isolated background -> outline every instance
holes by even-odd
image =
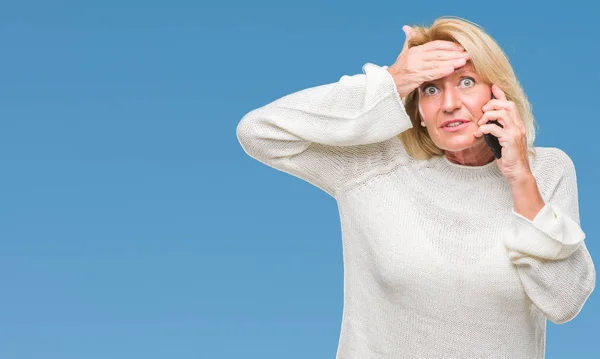
[[[531,102],[540,127],[535,145],[562,148],[575,162],[578,177],[582,228],[587,235],[587,245],[596,263],[600,257],[598,142],[599,12],[597,1],[542,2],[352,1],[339,2],[305,1],[123,1],[24,1],[0,4],[0,359],[160,358],[334,358],[339,336],[343,300],[341,232],[335,200],[304,181],[267,167],[245,155],[234,132],[243,114],[289,93],[338,80],[342,75],[360,73],[365,62],[391,66],[404,43],[402,24],[428,25],[441,14],[459,16],[481,24],[504,48]],[[593,293],[579,316],[565,325],[548,324],[547,358],[599,358],[600,306],[597,293]]]

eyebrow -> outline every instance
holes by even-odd
[[[475,73],[474,71],[468,68],[463,67],[459,68],[461,69],[455,70],[455,73],[465,73],[463,72]]]
[[[476,76],[476,72],[473,70],[469,68],[463,67],[460,68],[454,71],[454,74],[461,74],[466,73],[475,74]],[[438,79],[431,81],[427,81],[423,83],[420,87],[421,88],[423,88],[428,85],[440,81],[440,79]]]

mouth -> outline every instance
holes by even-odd
[[[452,125],[456,126],[456,123],[463,123],[470,122],[465,119],[458,118],[454,119],[445,121],[441,124],[441,128],[448,127],[448,125]]]
[[[443,126],[442,129],[443,131],[448,132],[457,132],[462,130],[466,128],[470,125],[470,122],[463,122],[459,125],[447,126]]]

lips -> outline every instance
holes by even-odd
[[[460,125],[455,126],[447,127],[449,126],[444,127],[443,126],[441,131],[454,133],[455,132],[459,132],[468,127],[469,127],[470,123],[471,122],[464,122]]]
[[[452,119],[454,120],[449,120],[442,123],[441,127],[444,127],[451,123],[455,122],[459,122],[463,123],[470,122],[464,119]]]

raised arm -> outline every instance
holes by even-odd
[[[248,155],[265,164],[300,178],[313,184],[335,197],[335,189],[341,183],[345,166],[358,152],[381,151],[381,146],[361,146],[385,141],[412,127],[391,75],[385,68],[368,63],[363,66],[363,73],[351,76],[345,75],[337,82],[310,88],[285,96],[265,106],[251,111],[244,116],[237,127],[237,137],[244,150]]]
[[[382,154],[391,144],[392,138],[413,126],[401,99],[426,81],[443,77],[453,72],[457,68],[465,65],[469,55],[458,44],[447,41],[435,41],[409,48],[408,44],[412,33],[407,25],[403,29],[407,35],[403,49],[393,65],[381,67],[370,63],[363,65],[363,73],[351,76],[344,75],[337,82],[306,89],[283,97],[246,114],[237,126],[237,138],[246,153],[260,162],[305,180],[335,197],[336,190],[344,181],[348,166],[357,166],[366,171],[374,163],[371,159]]]

